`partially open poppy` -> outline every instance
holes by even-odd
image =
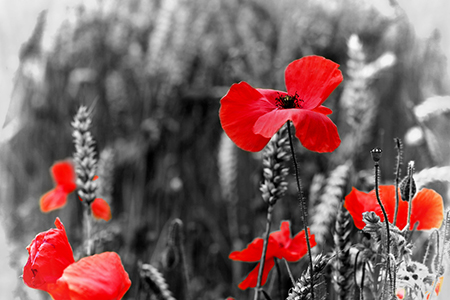
[[[221,123],[225,132],[236,145],[244,150],[254,152],[262,150],[271,138],[288,120],[292,121],[295,127],[297,137],[305,148],[317,152],[332,152],[341,144],[337,128],[327,115],[333,113],[330,109],[321,105],[343,79],[338,64],[319,56],[307,56],[290,63],[285,70],[285,81],[287,92],[267,89],[255,89],[245,82],[233,84],[228,92],[221,100],[221,106],[219,114]]]
[[[418,192],[412,200],[412,205],[410,230],[412,230],[416,222],[419,222],[417,230],[427,230],[440,227],[442,223],[444,214],[443,209],[443,200],[441,196],[433,190],[424,188]],[[362,219],[363,212],[373,211],[380,217],[381,221],[385,220],[376,198],[375,189],[368,193],[362,192],[352,187],[352,190],[345,198],[344,206],[350,213],[354,221],[355,226],[361,230],[366,226]],[[380,198],[385,208],[389,222],[393,222],[395,210],[395,186],[391,185],[389,186],[380,186],[379,189]],[[408,202],[400,200],[396,225],[399,229],[403,229],[407,225],[408,207]]]
[[[46,291],[48,284],[55,283],[57,279],[61,277],[65,268],[74,263],[74,259],[72,249],[70,245],[63,225],[58,217],[55,221],[56,229],[51,229],[45,232],[39,233],[27,248],[29,255],[28,260],[23,270],[23,281],[30,287]]]
[[[76,188],[76,176],[72,162],[68,160],[60,161],[55,163],[50,169],[53,179],[55,183],[55,188],[44,194],[40,199],[40,208],[42,212],[49,212],[58,209],[62,207],[66,204],[68,194],[72,193]]]
[[[304,229],[293,238],[291,236],[289,221],[282,221],[279,231],[272,232],[269,237],[267,250],[261,284],[264,285],[266,282],[269,274],[275,263],[275,258],[281,259],[283,258],[291,262],[299,261],[307,252],[307,247]],[[258,264],[238,286],[241,289],[246,289],[250,287],[256,287],[258,274],[260,266],[259,260],[260,261],[263,250],[263,238],[255,238],[246,248],[241,251],[234,251],[228,257],[233,260],[248,262],[258,262]],[[315,247],[316,243],[314,235],[310,235],[310,241],[311,247]]]
[[[38,234],[28,247],[29,257],[23,271],[23,281],[30,287],[46,291],[56,300],[86,300],[90,299],[109,300],[120,300],[129,288],[131,284],[129,277],[122,264],[119,255],[113,252],[107,252],[83,258],[76,262],[74,260],[72,250],[67,238],[64,227],[58,217],[55,222],[56,228]]]

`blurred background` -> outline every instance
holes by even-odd
[[[133,283],[125,299],[145,299],[145,289],[140,283],[138,262],[151,263],[163,273],[176,299],[187,299],[179,258],[168,246],[173,235],[173,220],[180,219],[183,225],[176,235],[185,250],[190,283],[189,297],[197,299],[218,299],[230,296],[247,300],[253,292],[237,290],[237,285],[254,265],[229,261],[228,253],[239,250],[265,229],[265,206],[257,189],[262,177],[261,153],[248,153],[236,148],[223,134],[218,117],[220,100],[233,82],[246,81],[256,87],[284,90],[284,69],[292,61],[306,55],[322,55],[340,64],[345,80],[324,104],[333,110],[331,117],[338,127],[343,144],[331,154],[314,154],[297,145],[302,177],[311,209],[311,221],[327,244],[332,222],[323,224],[314,214],[328,196],[338,199],[325,205],[333,209],[348,191],[348,185],[371,189],[372,166],[368,151],[377,145],[383,147],[382,182],[393,183],[395,160],[394,137],[404,140],[404,161],[415,160],[420,184],[437,189],[448,203],[450,110],[449,83],[447,58],[450,53],[450,5],[447,1],[317,0],[304,1],[180,0],[0,1],[0,126],[0,198],[1,204],[0,261],[0,286],[2,299],[48,299],[47,294],[27,288],[19,278],[27,258],[26,247],[37,233],[49,229],[58,215],[64,223],[75,254],[82,246],[81,205],[73,193],[65,208],[43,215],[39,209],[39,197],[53,187],[49,169],[55,161],[71,157],[74,150],[70,123],[80,104],[93,107],[93,133],[108,188],[107,198],[114,212],[111,222],[97,222],[95,229],[97,252],[109,250],[120,254]],[[277,229],[281,220],[291,219],[293,233],[302,230],[293,182],[283,202],[276,207],[273,229]],[[294,266],[294,274],[298,274],[304,266],[302,261]],[[338,190],[329,196],[333,183]],[[343,182],[333,182],[337,175]],[[440,299],[450,294],[444,290]]]

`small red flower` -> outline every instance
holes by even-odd
[[[275,258],[281,259],[284,258],[288,261],[295,262],[301,259],[307,252],[306,239],[304,229],[293,238],[291,238],[290,225],[290,221],[282,221],[279,231],[272,232],[269,237],[261,285],[263,285],[267,282],[268,275],[275,263]],[[248,262],[258,262],[258,264],[238,286],[239,288],[244,290],[250,287],[256,287],[258,274],[260,265],[259,261],[260,261],[263,250],[263,238],[255,238],[246,248],[241,251],[234,251],[228,257],[233,260]],[[314,235],[310,235],[310,241],[311,247],[315,247],[316,243]]]
[[[100,254],[83,258],[67,267],[62,275],[54,285],[49,286],[49,292],[55,300],[89,300],[93,299],[100,300],[117,300],[122,298],[132,284],[127,273],[124,269],[118,254],[114,252],[105,252]]]
[[[410,229],[412,230],[416,222],[419,222],[417,230],[427,230],[440,227],[442,223],[444,214],[443,209],[443,200],[441,196],[433,190],[424,188],[418,192],[412,200],[412,208]],[[375,189],[368,193],[359,191],[354,188],[345,198],[344,207],[348,210],[352,217],[357,228],[362,229],[366,226],[362,219],[363,212],[374,211],[380,217],[381,221],[385,220],[377,201]],[[392,185],[388,186],[379,186],[380,199],[384,206],[388,216],[389,222],[393,222],[395,210],[395,186]],[[408,202],[400,199],[399,203],[397,220],[396,225],[399,229],[403,229],[407,225],[408,206]]]
[[[91,204],[91,207],[93,215],[96,219],[102,219],[106,221],[108,221],[112,218],[110,206],[109,205],[104,199],[100,198],[96,198]]]
[[[66,204],[68,194],[72,193],[76,188],[76,176],[72,162],[68,160],[56,162],[50,169],[56,187],[45,194],[40,198],[40,208],[42,212],[49,212],[58,209],[62,207]]]
[[[233,84],[228,92],[221,100],[221,106],[219,114],[223,129],[233,142],[239,147],[245,150],[254,152],[262,150],[274,134],[290,119],[296,128],[296,136],[307,149],[318,152],[332,152],[339,146],[340,140],[336,125],[326,116],[332,113],[330,109],[321,105],[332,92],[341,82],[343,78],[338,64],[319,56],[307,56],[293,62],[288,65],[285,71],[285,81],[287,92],[267,89],[255,89],[245,82]]]
[[[55,281],[62,276],[64,269],[74,262],[73,252],[68,240],[64,227],[59,218],[55,220],[56,229],[51,229],[36,236],[27,248],[29,255],[28,260],[23,270],[23,280],[29,287],[46,291],[48,285],[57,282]]]

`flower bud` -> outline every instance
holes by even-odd
[[[414,167],[414,161],[410,161],[408,164],[407,175],[401,181],[399,186],[402,200],[404,201],[408,201],[413,198],[416,193],[417,190],[415,182],[413,177]],[[411,194],[410,196],[410,192],[411,190]]]
[[[380,161],[382,154],[382,149],[378,147],[373,148],[370,152],[372,157],[372,158],[375,163],[378,163]]]

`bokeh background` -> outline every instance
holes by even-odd
[[[97,141],[99,156],[108,171],[111,192],[107,197],[113,210],[113,220],[96,223],[97,251],[112,250],[120,254],[133,283],[126,299],[140,299],[138,262],[151,263],[163,272],[176,299],[187,299],[179,262],[168,261],[167,244],[171,222],[177,217],[183,221],[182,236],[190,278],[190,298],[217,299],[233,295],[237,299],[249,299],[251,292],[237,290],[237,284],[253,266],[229,261],[227,254],[244,246],[264,230],[265,208],[258,190],[261,174],[260,154],[247,153],[234,147],[223,134],[218,117],[219,101],[232,83],[244,80],[257,87],[284,89],[283,70],[291,60],[310,54],[321,55],[340,63],[345,80],[325,104],[334,110],[332,118],[337,125],[343,142],[340,148],[331,154],[317,154],[298,147],[302,176],[316,227],[322,226],[323,241],[327,241],[327,224],[318,225],[314,213],[329,192],[326,188],[332,174],[346,178],[333,197],[342,199],[351,176],[359,187],[370,187],[371,161],[367,152],[376,145],[383,148],[382,181],[392,183],[395,159],[394,136],[405,141],[405,162],[414,159],[422,180],[442,193],[448,204],[447,188],[450,145],[448,114],[450,107],[447,57],[450,53],[450,4],[444,0],[383,1],[353,0],[302,1],[178,0],[12,1],[0,0],[0,126],[0,194],[1,208],[0,255],[0,287],[2,299],[48,299],[46,294],[26,288],[19,277],[28,256],[25,248],[36,234],[53,226],[54,219],[59,216],[65,225],[75,252],[82,247],[81,206],[73,193],[64,209],[47,214],[40,213],[38,202],[40,196],[53,187],[48,169],[55,161],[71,157],[73,150],[70,122],[80,104],[94,107],[92,132]],[[290,219],[295,232],[302,230],[293,185],[285,200],[275,208],[274,229],[282,219]],[[304,266],[300,263],[293,268],[298,274]],[[446,299],[450,293],[444,290],[440,299]]]

